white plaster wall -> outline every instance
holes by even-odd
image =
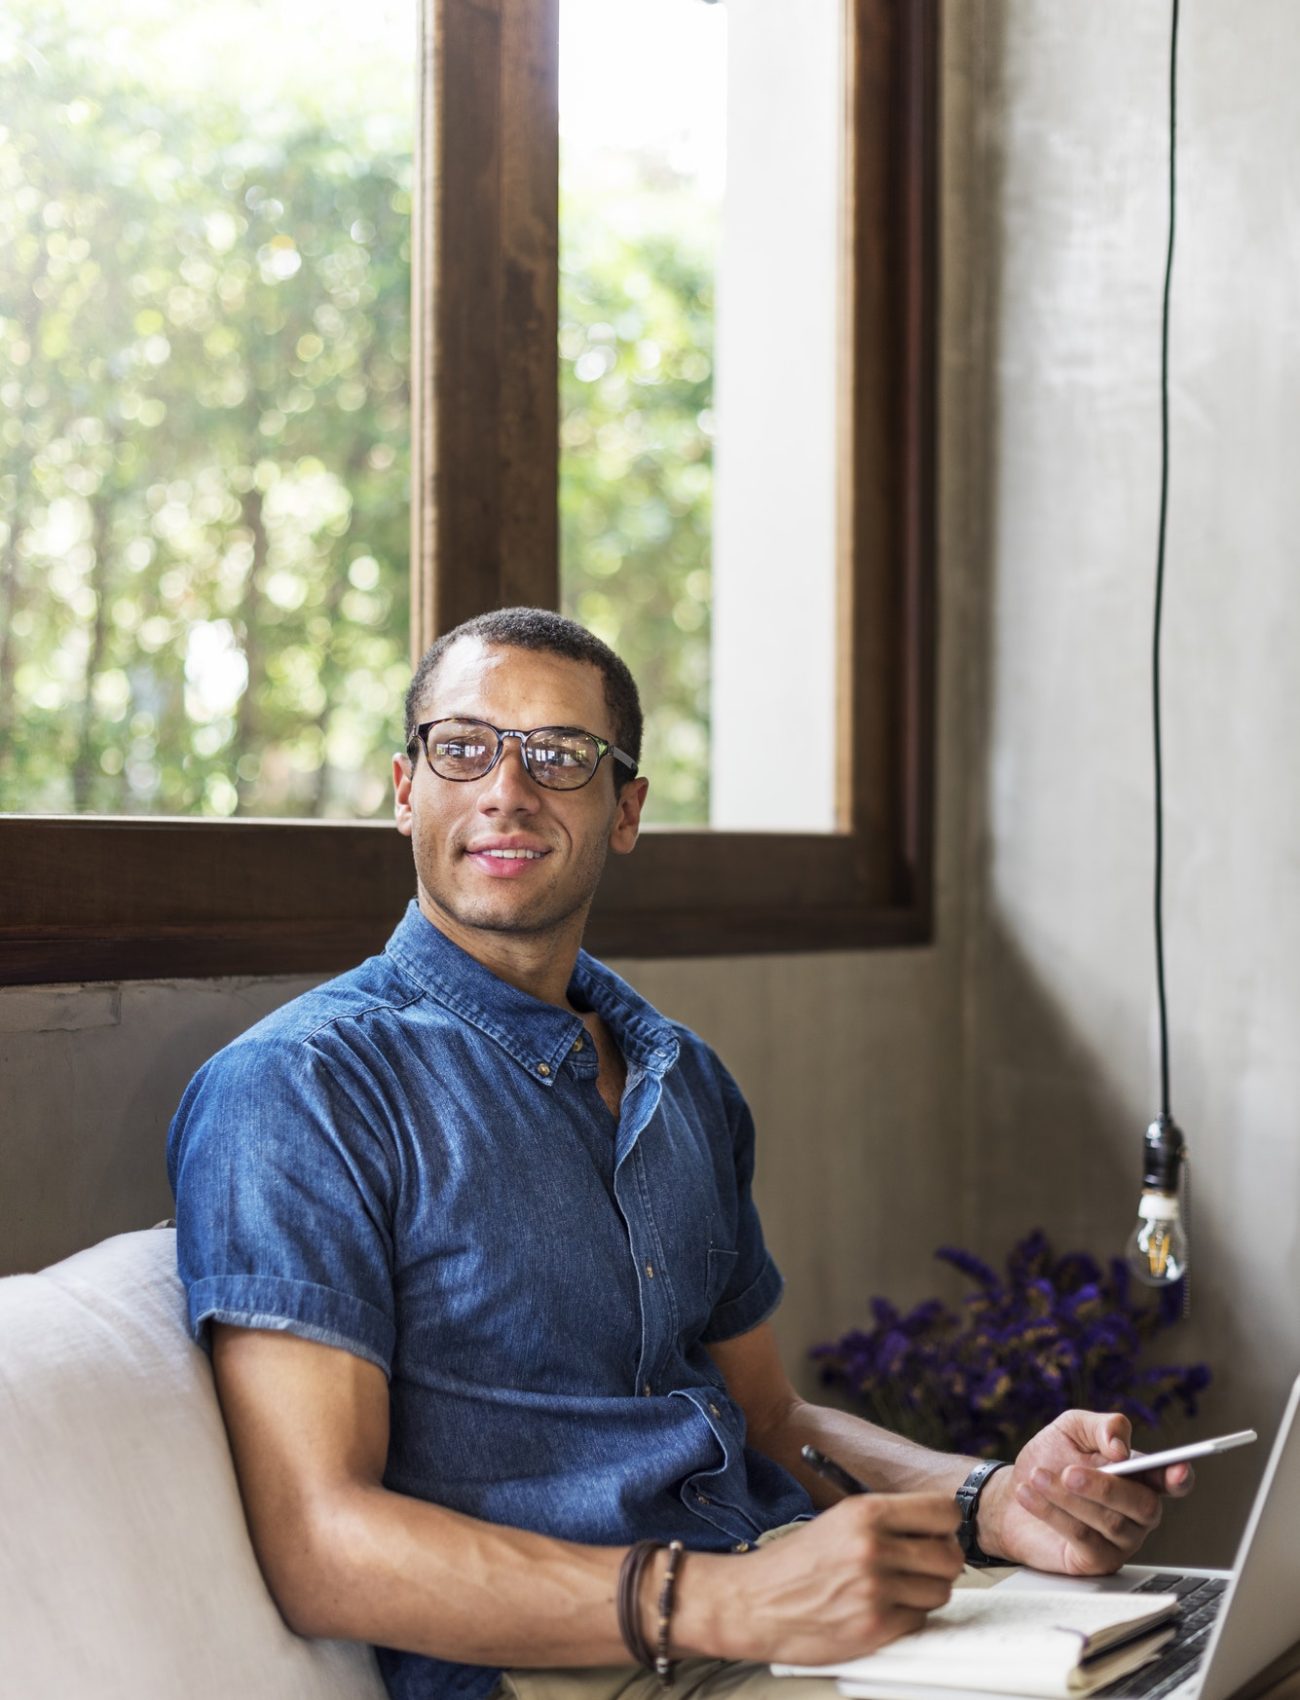
[[[1158,358],[1166,215],[1168,7],[1017,0],[978,8],[967,60],[982,121],[981,191],[991,265],[986,308],[989,535],[987,664],[969,752],[982,781],[972,788],[968,961],[965,975],[967,1219],[972,1237],[996,1251],[1032,1216],[1058,1226],[1062,1239],[1103,1246],[1123,1237],[1135,1197],[1141,1131],[1159,1105],[1150,888],[1152,855],[1149,657],[1159,485]],[[1300,794],[1292,751],[1300,722],[1297,441],[1300,437],[1300,103],[1300,17],[1286,0],[1203,0],[1183,8],[1179,92],[1179,193],[1172,324],[1172,450],[1165,628],[1166,916],[1174,1107],[1192,1149],[1193,1316],[1169,1356],[1205,1356],[1217,1377],[1200,1422],[1211,1431],[1249,1425],[1270,1434],[1299,1361],[1300,1061],[1293,1038],[1300,1011],[1300,917],[1295,900]],[[1169,1521],[1166,1551],[1229,1560],[1261,1457],[1246,1452],[1204,1466],[1198,1499]]]

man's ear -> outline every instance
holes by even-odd
[[[616,811],[608,842],[611,850],[617,854],[629,854],[635,846],[639,831],[640,819],[648,788],[648,780],[644,777],[637,777],[620,788],[616,803]]]
[[[413,828],[410,795],[413,783],[414,771],[409,757],[399,752],[393,756],[394,812],[397,829],[402,835],[411,837]]]

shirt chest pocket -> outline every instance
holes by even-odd
[[[712,1316],[733,1281],[739,1260],[738,1250],[698,1243],[692,1248],[677,1247],[677,1255],[668,1259],[680,1342],[688,1348],[709,1332]]]
[[[665,1117],[663,1127],[650,1130],[661,1137],[647,1139],[634,1155],[639,1183],[634,1199],[653,1225],[654,1239],[671,1284],[675,1327],[683,1343],[692,1344],[707,1330],[713,1310],[734,1283],[742,1249],[738,1236],[740,1211],[728,1145],[722,1148],[712,1125],[686,1116]]]
[[[714,1214],[701,1212],[690,1220],[658,1221],[656,1236],[664,1270],[669,1278],[676,1331],[684,1344],[692,1344],[707,1332],[714,1309],[733,1282],[739,1260],[739,1252],[729,1240],[727,1225]]]

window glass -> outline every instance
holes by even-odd
[[[614,644],[634,668],[647,703],[648,821],[759,829],[829,830],[836,825],[837,666],[835,644],[841,336],[844,0],[801,0],[797,30],[784,0],[561,0],[560,111],[561,151],[561,583],[564,606]]]
[[[411,0],[224,0],[221,6],[182,6],[175,0],[8,0],[0,28],[0,810],[214,815],[365,816],[385,810],[387,758],[400,738],[398,705],[408,674],[409,263],[415,24]]]
[[[710,816],[708,743],[712,566],[714,297],[720,209],[725,177],[726,7],[692,0],[560,0],[560,227],[561,587],[564,608],[618,648],[639,680],[647,714],[643,768],[652,775],[653,820],[705,824]]]

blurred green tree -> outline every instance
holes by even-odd
[[[102,21],[63,0],[13,0],[0,38],[0,810],[362,817],[383,814],[408,668],[410,157],[358,102],[298,74],[304,92],[258,120],[233,96],[187,93],[101,49]],[[562,279],[562,557],[565,606],[626,654],[649,704],[646,764],[654,783],[653,819],[706,822],[712,271],[678,185],[646,181],[631,226],[603,218],[596,196],[566,195]]]
[[[0,245],[0,352],[5,420],[0,432],[0,808],[280,815],[370,815],[385,807],[382,756],[399,741],[398,705],[408,673],[409,287],[410,160],[302,113],[297,124],[254,134],[242,109],[210,100],[200,111],[103,67],[71,12],[28,6],[0,64]]]
[[[570,186],[561,203],[560,358],[561,442],[560,500],[563,608],[611,644],[627,661],[642,690],[647,720],[643,769],[651,779],[649,818],[656,822],[707,825],[712,494],[713,269],[710,231],[685,185],[670,173],[630,161],[616,221],[609,217],[608,191],[597,185]]]

